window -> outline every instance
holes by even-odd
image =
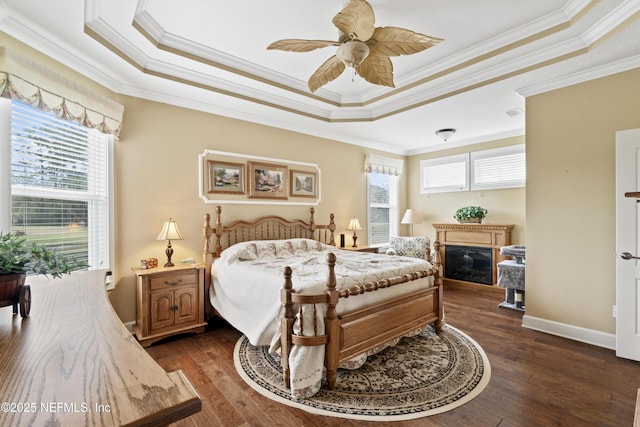
[[[110,268],[111,216],[111,165],[113,137],[57,117],[16,101],[0,99],[2,112],[10,117],[10,132],[3,129],[0,144],[10,144],[11,159],[10,174],[2,173],[1,179],[10,179],[11,185],[10,200],[2,200],[3,205],[10,206],[10,231],[25,233],[28,240],[37,242],[66,255],[75,257],[88,263],[92,269]]]
[[[526,168],[525,149],[524,145],[516,145],[471,153],[471,173],[472,179],[471,190],[480,190],[515,187],[524,187],[526,182]]]
[[[454,191],[465,191],[469,189],[469,177],[468,170],[469,158],[468,154],[463,154],[420,161],[421,177],[421,193],[453,192]]]
[[[505,147],[420,161],[421,194],[429,193],[496,189],[518,187],[524,187],[526,183],[526,161],[524,144]]]
[[[378,173],[368,173],[368,242],[370,246],[379,246],[389,243],[391,235],[397,235],[398,229],[398,176]]]

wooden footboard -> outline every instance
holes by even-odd
[[[325,293],[314,295],[295,293],[291,278],[292,272],[289,267],[285,268],[285,282],[282,292],[283,315],[281,321],[281,360],[285,385],[289,385],[290,375],[288,356],[293,345],[325,345],[325,365],[329,389],[334,387],[339,363],[354,357],[396,338],[401,337],[419,328],[432,323],[439,334],[444,324],[442,271],[440,244],[437,240],[434,244],[434,257],[432,268],[419,272],[397,276],[375,282],[370,282],[340,290],[336,289],[335,265],[336,257],[334,253],[328,254],[329,276]],[[434,276],[434,286],[357,310],[344,315],[338,315],[336,308],[340,298],[347,298],[389,287],[398,285],[428,276]],[[324,322],[325,334],[318,334],[318,324],[298,325],[299,333],[295,335],[293,329],[295,317],[294,306],[301,310],[303,304],[312,304],[315,311],[315,304],[326,304],[326,313]]]

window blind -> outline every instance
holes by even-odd
[[[449,156],[433,159],[423,160],[420,162],[421,180],[421,193],[451,192],[458,191],[465,191],[469,189],[469,181],[468,166],[469,158],[468,154]]]
[[[397,189],[398,183],[398,177],[392,175],[377,173],[368,173],[368,200],[369,204],[368,215],[368,244],[371,246],[382,245],[388,243],[392,234],[397,234],[397,227],[398,193]]]
[[[41,111],[20,102],[11,101],[11,231],[24,233],[29,241],[37,242],[57,251],[87,262],[93,269],[109,267],[109,159],[112,137],[70,121],[60,119],[52,114]]]
[[[526,166],[525,149],[524,145],[516,145],[471,153],[471,165],[472,177],[471,190],[478,190],[517,187],[524,187],[526,183]]]

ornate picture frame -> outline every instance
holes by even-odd
[[[207,161],[208,169],[208,193],[244,194],[245,194],[245,165],[241,163],[236,163],[212,160]]]
[[[290,189],[290,196],[295,197],[303,197],[316,198],[318,185],[317,173],[313,171],[292,170],[290,172],[290,181],[289,185]]]
[[[247,180],[249,187],[249,198],[288,199],[288,184],[289,177],[287,165],[250,161],[247,162],[248,168]]]

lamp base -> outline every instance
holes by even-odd
[[[173,250],[171,244],[170,240],[165,251],[165,253],[167,257],[167,261],[164,265],[164,267],[173,267],[174,265],[171,260],[173,254]]]
[[[353,243],[352,247],[355,248],[357,247],[356,240],[357,242],[357,236],[354,231],[353,238]]]

